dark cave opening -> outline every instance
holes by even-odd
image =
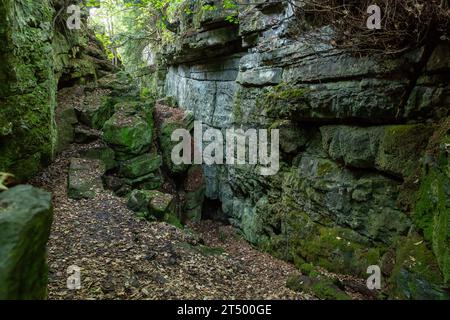
[[[220,200],[216,199],[205,198],[202,208],[202,220],[210,220],[224,222],[228,222],[228,221],[223,212],[222,208],[222,204]]]

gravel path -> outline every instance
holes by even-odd
[[[185,230],[180,230],[166,223],[151,223],[135,218],[133,213],[126,208],[124,199],[117,197],[107,190],[97,195],[95,199],[76,201],[67,198],[67,170],[70,157],[77,156],[79,150],[89,148],[99,143],[93,143],[89,145],[74,145],[57,158],[55,162],[31,183],[54,193],[54,220],[48,248],[49,254],[49,299],[311,299],[311,296],[294,292],[285,287],[286,278],[291,274],[297,272],[293,266],[254,249],[240,237],[233,228],[209,221],[204,221]],[[73,265],[80,267],[82,288],[78,290],[68,290],[67,285],[67,268]]]

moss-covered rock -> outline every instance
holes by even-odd
[[[46,244],[50,234],[50,230],[53,217],[51,198],[51,194],[29,186],[18,186],[0,194],[0,300],[26,300],[47,299],[47,284],[48,272],[46,254]]]
[[[175,206],[174,197],[169,194],[165,194],[161,192],[155,190],[150,192],[151,198],[149,204],[149,213],[155,217],[160,220],[166,220],[171,218],[175,216]]]
[[[389,126],[364,127],[348,126],[325,126],[320,128],[322,135],[323,148],[329,155],[333,159],[345,163],[345,165],[358,168],[373,168],[394,175],[401,177],[409,177],[416,171],[419,166],[419,161],[424,152],[428,140],[432,132],[432,127],[424,125],[393,125]]]
[[[449,295],[444,290],[446,287],[436,259],[432,251],[427,248],[426,243],[418,234],[412,233],[406,238],[401,238],[395,247],[396,247],[395,263],[389,281],[391,288],[390,293],[392,298],[401,299],[427,299],[450,299]]]
[[[113,115],[114,111],[114,106],[110,102],[108,96],[110,92],[109,90],[96,89],[91,92],[87,92],[82,103],[77,106],[75,110],[76,110],[77,116],[80,122],[91,128],[101,129],[106,121]]]
[[[350,300],[351,298],[343,291],[338,287],[332,279],[326,278],[322,276],[316,277],[310,277],[302,275],[291,275],[288,279],[286,285],[290,289],[299,292],[303,292],[311,294],[315,296],[320,299],[327,300]]]
[[[155,190],[134,190],[129,194],[127,205],[130,209],[140,214],[144,217],[151,220],[155,218],[161,221],[166,221],[177,226],[181,225],[180,221],[176,214],[176,208],[174,198],[172,195],[163,193]]]
[[[148,190],[133,190],[128,197],[127,206],[129,209],[135,212],[139,212],[148,214],[148,205],[151,199],[153,194]]]
[[[281,217],[282,221],[281,232],[279,235],[272,235],[270,239],[262,247],[266,250],[280,257],[294,262],[297,267],[301,268],[307,263],[313,263],[326,269],[335,272],[365,276],[366,272],[368,266],[380,264],[382,255],[386,251],[386,247],[381,244],[374,244],[357,233],[353,230],[340,227],[326,227],[314,222],[307,214],[300,212],[287,212]]]
[[[134,178],[135,179],[125,178],[123,179],[125,183],[126,184],[133,187],[133,188],[147,190],[152,190],[157,189],[162,185],[163,179],[160,169],[159,171],[152,172],[140,177]]]
[[[423,175],[417,199],[413,213],[413,219],[416,226],[422,230],[426,241],[430,243],[446,282],[450,282],[450,235],[449,231],[450,227],[450,179],[449,154],[448,145],[450,142],[450,117],[443,121],[433,137],[427,159],[423,169]]]
[[[102,160],[91,159],[72,158],[70,162],[68,182],[68,197],[75,200],[84,199],[91,199],[95,197],[97,193],[102,191],[103,189],[102,177],[106,170],[105,165]]]
[[[153,123],[151,113],[145,113],[139,110],[134,110],[120,109],[106,122],[103,128],[104,135],[103,136],[104,141],[116,152],[116,159],[121,160],[132,158],[149,150],[152,142],[153,132]]]
[[[159,141],[162,153],[164,165],[169,171],[171,174],[178,175],[186,173],[189,168],[190,164],[174,164],[171,157],[173,148],[180,142],[175,142],[171,140],[172,133],[178,129],[185,129],[186,125],[180,121],[176,121],[172,122],[164,122],[161,126],[159,134]]]
[[[96,159],[100,160],[104,163],[105,167],[106,170],[110,170],[116,167],[117,163],[115,160],[115,155],[114,150],[108,147],[94,147],[96,148],[91,148],[80,152],[81,157],[89,159]]]
[[[130,181],[132,185],[136,186],[138,188],[146,190],[152,190],[159,189],[162,185],[164,181],[161,171],[160,169],[159,171],[146,175],[138,179],[132,180],[128,180]]]
[[[405,234],[411,225],[410,218],[395,206],[398,194],[399,183],[380,174],[354,171],[341,167],[333,161],[313,154],[305,153],[301,158],[298,165],[285,174],[282,189],[284,202],[289,203],[298,210],[305,212],[316,222],[325,221],[330,221],[332,224],[357,230],[359,234],[373,240],[390,244],[400,234]]]
[[[1,39],[0,58],[2,62],[0,69],[0,105],[0,125],[2,133],[0,144],[0,171],[12,172],[18,180],[26,179],[37,173],[43,165],[48,163],[54,155],[57,139],[56,125],[54,119],[56,95],[56,81],[53,71],[53,50],[51,41],[52,36],[53,9],[49,0],[19,2],[7,0],[0,5],[0,35]]]
[[[423,156],[425,148],[433,130],[432,126],[428,125],[395,125],[393,126],[388,126],[384,128],[384,135],[379,148],[375,162],[376,167],[385,172],[405,177],[412,176],[419,166],[421,156]]]
[[[292,119],[293,114],[297,109],[302,104],[306,105],[305,97],[308,92],[308,89],[292,86],[286,83],[282,83],[272,88],[272,90],[266,94],[266,98],[264,103],[264,107],[269,117],[277,119]]]
[[[128,160],[121,163],[119,173],[123,176],[127,178],[134,179],[141,177],[158,170],[162,164],[162,159],[160,155],[156,154],[147,153]]]

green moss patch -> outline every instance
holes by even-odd
[[[350,300],[351,298],[343,291],[337,286],[335,281],[329,278],[323,277],[325,276],[312,277],[293,275],[288,278],[285,286],[294,291],[308,293],[313,295],[320,299],[325,300]]]

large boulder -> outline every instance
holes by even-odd
[[[80,152],[81,157],[88,159],[95,159],[100,160],[104,163],[106,171],[112,169],[116,167],[115,154],[113,150],[111,148],[103,146],[99,146],[101,147],[96,147],[85,150]]]
[[[149,192],[151,193],[151,197],[148,208],[149,208],[149,213],[157,218],[161,220],[165,219],[166,220],[171,221],[171,219],[175,217],[175,204],[174,200],[175,200],[173,195],[163,193],[159,191],[153,190]]]
[[[191,113],[179,108],[174,108],[158,102],[155,107],[155,113],[158,126],[158,139],[162,154],[164,166],[168,169],[171,174],[177,175],[186,173],[190,166],[189,164],[179,164],[177,165],[173,163],[171,157],[173,148],[180,143],[172,141],[171,137],[173,132],[178,129],[185,129],[189,131],[192,129],[193,121],[193,117]]]
[[[45,299],[47,295],[47,283],[48,271],[46,259],[46,244],[49,237],[53,215],[52,211],[51,194],[29,186],[18,186],[0,194],[0,299],[33,299]]]
[[[141,177],[158,170],[162,164],[162,159],[160,155],[147,153],[125,161],[121,163],[119,173],[123,176],[127,178],[134,179]]]
[[[137,189],[132,191],[128,198],[127,205],[128,208],[134,212],[147,214],[148,212],[148,205],[153,195],[150,190],[139,190]]]
[[[95,88],[92,92],[87,92],[82,104],[77,105],[75,109],[78,118],[80,122],[86,125],[91,128],[101,129],[104,124],[112,115],[114,111],[113,106],[108,99],[110,91],[106,89]]]
[[[90,128],[84,125],[80,124],[79,124],[75,126],[74,131],[74,140],[76,143],[83,144],[91,142],[97,140],[101,137],[101,133],[99,130]]]
[[[132,179],[128,178],[129,179],[125,178],[124,181],[127,185],[131,186],[134,188],[148,190],[158,189],[162,184],[163,182],[162,172],[159,169],[158,171],[152,172],[140,177]]]
[[[153,122],[151,112],[147,112],[137,108],[127,108],[123,107],[118,109],[114,115],[106,122],[103,128],[104,135],[103,136],[104,141],[116,152],[116,158],[119,160],[129,159],[148,151],[152,143],[153,131]]]
[[[84,199],[93,199],[97,193],[103,190],[102,177],[106,170],[105,165],[102,160],[94,159],[72,158],[70,162],[68,181],[68,197],[75,200]]]
[[[179,225],[180,223],[175,211],[176,206],[175,205],[174,196],[154,190],[136,190],[138,189],[132,191],[128,198],[127,204],[128,208],[151,220],[156,218],[161,221],[164,220],[174,224]]]

